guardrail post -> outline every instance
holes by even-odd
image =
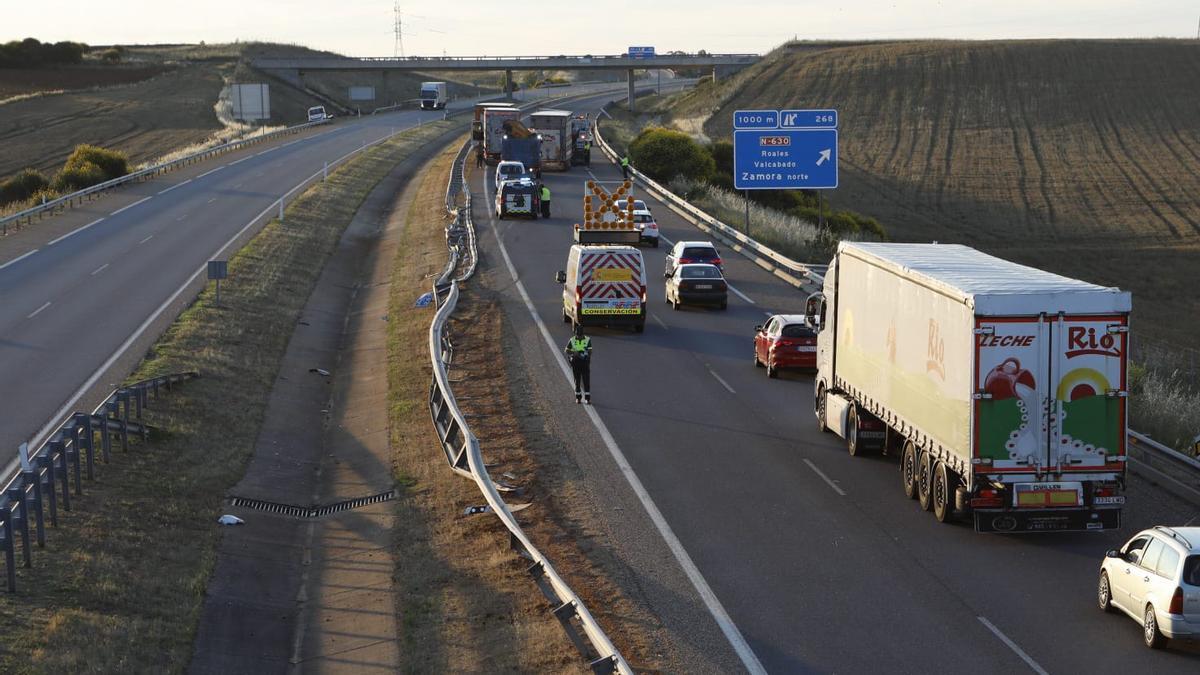
[[[4,549],[6,566],[7,582],[8,591],[11,593],[16,593],[15,555],[14,544],[14,535],[12,521],[11,504],[4,504],[2,512],[0,512],[0,521],[2,521],[4,538]]]
[[[32,567],[30,544],[30,538],[28,526],[28,510],[24,495],[25,487],[25,474],[22,473],[21,485],[15,488],[10,489],[8,493],[9,499],[17,501],[18,507],[18,512],[17,516],[20,523],[20,533],[22,538],[24,565],[27,568]]]
[[[103,413],[101,419],[101,430],[100,428],[103,461],[107,464],[111,461],[111,438],[109,432],[109,422],[112,408],[115,404],[110,401],[105,404]]]
[[[73,461],[75,488],[75,493],[77,496],[82,494],[82,474],[81,469],[82,459],[80,451],[81,447],[81,433],[79,416],[77,414],[72,417],[71,424],[70,439],[68,453],[68,459]]]
[[[63,441],[53,441],[50,446],[50,456],[51,462],[54,467],[54,472],[52,475],[52,489],[53,487],[53,478],[61,478],[61,483],[63,508],[67,511],[71,510],[67,459]]]
[[[283,223],[284,217],[284,202],[285,196],[281,197],[279,201],[279,211],[278,218],[281,224]]]
[[[87,455],[87,476],[89,480],[94,480],[94,451],[95,447],[94,438],[93,420],[91,415],[80,413],[75,415],[83,422],[83,431],[84,445]]]
[[[120,422],[120,427],[122,450],[129,451],[128,427],[130,408],[130,398],[128,390],[120,390],[117,395],[117,399],[121,413]]]
[[[35,474],[34,496],[38,520],[41,520],[42,510],[41,504],[43,500],[47,502],[51,527],[57,527],[57,497],[54,484],[53,469],[50,458],[44,455],[37,458],[37,470]],[[48,484],[42,482],[47,479]]]
[[[39,458],[38,466],[39,471],[34,474],[35,478],[33,482],[33,496],[35,512],[35,532],[39,547],[44,547],[44,527],[43,504],[43,487],[40,479],[40,469],[44,467]]]

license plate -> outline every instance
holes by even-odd
[[[1125,504],[1125,496],[1101,496],[1093,498],[1093,503],[1097,505],[1106,505]]]
[[[1078,506],[1082,504],[1082,483],[1076,482],[1065,482],[1061,483],[1019,483],[1014,485],[1013,497],[1015,506],[1019,508],[1046,508],[1072,506]]]
[[[697,290],[710,290],[714,287],[710,284],[698,284],[693,287]]]
[[[816,352],[816,346],[799,346],[795,349],[799,352]]]

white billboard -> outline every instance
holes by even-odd
[[[349,89],[349,100],[354,101],[374,101],[376,97],[375,94],[375,87],[371,86],[351,86]]]
[[[247,121],[263,120],[271,118],[270,108],[269,85],[264,83],[252,83],[248,84],[231,84],[231,98],[232,116],[236,119]]]

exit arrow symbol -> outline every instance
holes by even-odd
[[[832,149],[825,149],[820,152],[819,157],[816,163],[817,166],[821,166],[825,161],[830,161]]]

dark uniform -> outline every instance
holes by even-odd
[[[565,349],[572,371],[577,402],[591,403],[590,388],[590,360],[592,348],[590,338],[584,335],[581,326],[577,326],[575,334],[568,342]]]
[[[629,167],[630,165],[628,155],[624,155],[620,161],[620,165],[623,172],[623,176],[626,181],[629,177]]]

